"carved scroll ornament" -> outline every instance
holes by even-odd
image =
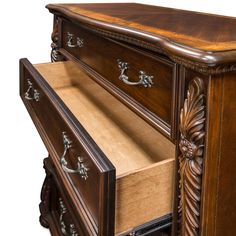
[[[58,20],[59,19],[55,18],[55,21],[52,34],[51,37],[52,41],[51,46],[52,50],[51,48],[51,61],[54,62],[61,61],[65,58],[58,52],[59,48],[59,39],[58,24]]]
[[[201,188],[202,182],[203,158],[205,133],[204,129],[205,123],[204,86],[204,81],[196,76],[189,84],[186,98],[180,114],[180,132],[181,136],[179,146],[181,153],[179,157],[179,170],[180,180],[179,184],[180,198],[178,210],[179,218],[179,235],[184,236],[199,236],[200,218]]]

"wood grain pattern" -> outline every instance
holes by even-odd
[[[181,137],[179,147],[182,154],[179,157],[180,191],[179,215],[180,219],[180,230],[179,235],[190,236],[199,236],[200,220],[200,208],[202,183],[203,161],[203,157],[205,133],[204,129],[205,125],[204,84],[202,79],[198,78],[194,78],[189,84],[189,88],[187,92],[187,97],[185,100],[183,109],[181,110],[180,119],[180,131]]]
[[[172,114],[173,106],[175,95],[176,73],[175,75],[176,65],[166,60],[162,57],[151,55],[113,40],[108,40],[84,28],[63,20],[62,23],[62,48],[97,72],[106,80],[120,90],[124,96],[122,97],[125,102],[129,99],[139,107],[143,107],[149,115],[149,117],[153,117],[153,121],[160,129],[165,130],[168,136],[171,136],[172,128],[174,121],[174,114]],[[147,75],[153,75],[153,84],[149,89],[139,85],[135,86],[127,85],[119,79],[120,73],[117,60],[119,59],[128,63],[128,68],[124,73],[129,77],[129,81],[137,82],[139,79],[140,71],[144,71]],[[83,39],[84,44],[82,48],[71,48],[67,46],[68,39],[67,34],[68,32],[73,33],[75,37],[79,37]],[[142,58],[142,64],[140,64],[140,58]],[[141,112],[140,108],[137,112]]]
[[[235,23],[235,18],[231,17],[226,17],[209,14],[199,13],[161,7],[136,4],[50,4],[46,7],[53,13],[65,17],[77,24],[81,24],[85,25],[95,32],[99,34],[145,48],[156,52],[165,54],[177,63],[201,72],[209,74],[213,73],[217,74],[236,70],[236,65],[235,60],[236,54],[235,45],[235,31],[233,27]],[[143,17],[138,17],[140,13]]]
[[[114,232],[114,211],[115,207],[114,202],[115,191],[114,190],[115,184],[114,167],[75,118],[73,120],[73,114],[63,105],[61,101],[48,85],[42,77],[30,63],[27,59],[22,59],[20,63],[21,67],[21,96],[32,117],[35,124],[53,160],[55,167],[59,173],[63,183],[70,195],[71,200],[76,208],[78,214],[82,215],[82,222],[88,232],[92,235],[109,235],[110,232]],[[78,154],[84,157],[90,169],[90,178],[82,182],[78,175],[67,175],[62,169],[59,159],[63,152],[63,141],[61,138],[61,131],[66,131],[73,143],[73,147],[70,153],[74,158],[69,158],[71,167],[76,164],[76,158]],[[40,101],[42,103],[37,104],[24,98],[25,84],[26,78],[30,78],[41,94]],[[105,227],[108,223],[109,227]],[[87,155],[91,156],[89,159]],[[54,114],[52,117],[50,114]]]
[[[235,73],[228,73],[222,76],[215,76],[210,78],[208,98],[210,108],[208,112],[208,126],[207,143],[208,143],[205,156],[203,183],[201,225],[201,236],[210,235],[214,235],[218,236],[222,235],[229,236],[236,234],[235,222],[236,218],[236,205],[234,200],[236,196],[235,188],[233,187],[236,180],[235,148],[236,132],[235,121],[236,111],[236,100],[234,94],[236,86]]]
[[[150,220],[154,218],[171,212],[171,194],[174,177],[176,180],[176,187],[173,235],[177,235],[176,228],[180,236],[235,236],[236,207],[235,203],[236,193],[234,186],[236,179],[235,145],[236,131],[235,81],[236,61],[236,18],[131,3],[123,4],[55,4],[46,6],[54,15],[54,28],[52,36],[52,61],[58,61],[59,57],[74,60],[77,64],[65,63],[37,65],[39,72],[25,59],[21,61],[21,96],[48,150],[58,177],[57,188],[50,182],[52,178],[47,175],[42,192],[41,213],[41,223],[52,231],[52,235],[61,235],[58,223],[58,199],[55,194],[56,188],[61,189],[71,214],[75,220],[79,235],[108,236],[116,234],[125,235],[170,235],[170,227],[165,233],[158,230],[154,233],[146,231]],[[77,177],[65,175],[58,160],[63,150],[60,139],[61,127],[65,127],[76,144],[67,159],[82,151],[92,163],[90,171],[95,172],[94,181],[87,186],[81,185]],[[114,60],[121,59],[120,54],[131,63],[128,71],[130,78],[134,79],[141,67],[160,79],[158,93],[154,95],[143,89],[141,93],[126,91],[115,79],[119,76],[114,69]],[[40,89],[40,102],[25,100],[24,95],[27,88],[26,78],[32,78],[36,90]],[[75,49],[67,49],[67,30],[84,38],[84,47]],[[102,88],[78,71],[77,66],[84,69]],[[180,166],[173,177],[174,154],[176,154],[176,169]],[[118,101],[107,93],[104,88],[119,99]],[[73,167],[76,164],[74,158],[69,164]],[[97,181],[96,170],[101,178]],[[146,229],[145,231],[135,231],[139,228]],[[167,136],[171,141],[166,140],[163,135]],[[123,105],[119,101],[128,106],[132,111]],[[154,129],[160,129],[161,135]],[[50,83],[50,87],[43,77]]]
[[[213,15],[214,14],[209,15],[202,13],[194,13],[194,12],[154,6],[150,6],[139,4],[61,4],[56,5],[48,5],[48,9],[55,9],[72,13],[85,17],[105,22],[108,24],[113,24],[127,27],[132,29],[144,31],[150,33],[157,34],[166,37],[172,41],[205,50],[215,51],[228,50],[236,49],[236,31],[234,26],[236,19],[232,17],[228,17]],[[222,26],[213,31],[214,26],[219,24]],[[142,18],[138,17],[142,13]],[[231,30],[231,34],[226,32]],[[213,32],[209,35],[209,31]],[[202,32],[199,34],[199,29]]]
[[[116,178],[118,187],[116,194],[117,201],[116,216],[116,225],[115,230],[116,234],[128,231],[134,227],[156,218],[171,213],[171,201],[173,182],[174,145],[168,140],[161,135],[144,121],[127,108],[78,69],[75,63],[68,61],[64,62],[41,64],[35,66],[48,83],[54,86],[54,90],[67,105],[71,111],[88,131],[93,138],[116,167],[117,173]],[[89,168],[89,178],[84,182],[76,175],[64,175],[64,180],[69,179],[68,185],[72,185],[73,191],[77,194],[76,202],[82,201],[87,210],[97,225],[103,219],[101,215],[109,209],[100,209],[96,199],[102,203],[101,194],[102,189],[101,185],[108,186],[99,171],[92,162],[93,156],[86,151],[91,149],[84,146],[82,141],[79,145],[80,136],[75,136],[71,130],[71,123],[63,117],[64,111],[59,111],[55,104],[49,100],[51,87],[44,88],[47,84],[38,76],[28,73],[34,69],[32,68],[24,72],[22,79],[30,77],[35,86],[41,93],[40,102],[32,105],[33,111],[37,116],[44,130],[47,130],[47,136],[55,149],[55,151],[48,150],[52,154],[53,162],[61,171],[61,167],[58,158],[63,152],[63,147],[60,133],[62,129],[66,131],[73,143],[73,149],[67,154],[67,159],[71,166],[75,165],[76,155],[80,155],[85,158],[86,164]],[[142,181],[145,178],[152,191],[147,191]],[[106,235],[99,226],[98,231],[98,235]],[[115,200],[109,199],[108,205],[115,205]],[[56,79],[52,76],[57,69]],[[144,210],[148,205],[150,210],[146,212]],[[141,193],[135,197],[135,192]],[[108,114],[110,106],[113,108]],[[158,206],[153,209],[153,205]],[[21,89],[25,90],[24,85]],[[128,214],[131,212],[133,217]],[[82,200],[78,200],[81,196]],[[130,198],[132,194],[134,197]]]
[[[117,234],[126,231],[151,220],[158,218],[167,214],[171,213],[172,209],[173,184],[174,164],[174,159],[169,159],[158,163],[154,164],[142,169],[130,173],[117,178],[116,189],[116,212],[115,231]]]
[[[73,113],[103,151],[112,162],[116,168],[116,175],[118,176],[154,163],[160,161],[174,157],[174,145],[166,139],[139,117],[89,78],[85,73],[79,71],[76,65],[72,62],[63,62],[51,64],[39,64],[35,66],[49,84],[54,88],[56,92]],[[56,77],[54,77],[54,71],[57,71]],[[61,87],[62,84],[66,85],[65,88]],[[117,151],[117,145],[119,145],[119,149]],[[70,83],[74,86],[68,86]],[[100,130],[106,130],[104,133]],[[63,81],[71,81],[69,83]],[[161,149],[158,147],[166,147]],[[112,105],[112,111],[110,108]]]
[[[54,88],[56,92],[85,128],[116,168],[117,187],[116,194],[116,218],[115,233],[118,234],[129,230],[136,226],[164,215],[170,213],[172,208],[171,198],[172,200],[174,157],[174,145],[162,136],[154,129],[122,104],[83,73],[76,70],[76,64],[69,61],[67,62],[50,64],[40,64],[35,66],[44,77],[45,75],[45,80]],[[53,79],[54,70],[58,71],[57,80]],[[146,191],[146,183],[151,190]],[[68,84],[62,80],[70,80]],[[145,187],[143,184],[143,179],[145,179]],[[67,87],[61,87],[62,83]],[[67,86],[71,83],[74,86]],[[73,71],[77,73],[72,74]]]
[[[235,221],[236,223],[236,189],[234,186],[236,179],[236,160],[235,155],[236,151],[236,147],[235,143],[236,139],[236,99],[235,95],[236,83],[236,73],[228,73],[227,75],[223,76],[223,78],[222,115],[221,144],[219,154],[220,157],[219,162],[219,166],[218,181],[217,208],[215,222],[215,228],[216,236],[225,235],[225,236],[236,235]]]

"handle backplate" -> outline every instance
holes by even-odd
[[[120,74],[119,79],[125,83],[125,84],[133,86],[141,85],[146,88],[150,88],[154,84],[153,82],[153,78],[155,77],[146,74],[144,71],[140,70],[139,73],[139,77],[138,75],[139,81],[135,82],[133,82],[129,81],[129,78],[125,73],[128,68],[128,63],[126,62],[124,62],[119,59],[117,60],[118,64],[118,67],[120,71]]]
[[[78,37],[75,39],[74,38],[74,34],[68,32],[67,35],[67,40],[68,38],[67,45],[68,47],[73,48],[79,47],[79,48],[83,47],[84,44],[83,39],[82,39]],[[73,44],[73,42],[74,41],[77,43]]]
[[[64,215],[68,212],[66,207],[62,199],[60,198],[59,197],[60,212],[59,223],[60,221],[61,230],[62,234],[66,236],[79,236],[79,235],[76,230],[75,225],[71,223],[70,225],[69,223],[69,232],[68,232],[66,224],[64,220]]]
[[[62,134],[63,137],[64,151],[60,159],[60,162],[63,169],[66,173],[73,174],[78,173],[81,177],[82,179],[86,180],[88,177],[88,170],[89,170],[85,165],[81,156],[77,157],[78,158],[77,167],[76,169],[71,169],[67,167],[67,163],[68,164],[65,158],[66,155],[69,149],[71,148],[72,144],[71,140],[68,137],[64,131]]]
[[[25,99],[30,100],[34,100],[38,102],[40,99],[40,94],[35,88],[34,90],[33,83],[29,80],[31,79],[27,79],[28,88],[24,95]]]

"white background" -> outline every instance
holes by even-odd
[[[38,210],[39,199],[41,186],[44,178],[44,171],[42,167],[43,158],[48,155],[37,132],[18,95],[19,86],[18,82],[19,78],[19,72],[18,62],[19,58],[26,57],[33,63],[47,62],[50,61],[50,45],[51,41],[50,37],[52,28],[52,16],[45,8],[46,3],[61,2],[67,3],[71,1],[20,0],[22,1],[1,1],[0,22],[0,44],[1,48],[0,53],[0,106],[0,167],[0,236],[38,236],[49,235],[48,230],[42,228],[38,222],[39,211]],[[150,1],[135,1],[138,2],[192,10],[232,16],[236,16],[236,2],[227,0],[222,1],[210,0],[165,0]],[[105,1],[108,2],[126,2],[124,1]],[[85,2],[100,2],[94,0]],[[72,1],[77,3],[82,1]]]

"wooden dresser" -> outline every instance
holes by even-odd
[[[40,208],[40,224],[49,228],[53,236],[114,236],[167,236],[232,236],[236,234],[236,136],[236,18],[213,15],[140,4],[51,4],[46,7],[54,16],[52,39],[51,63],[33,65],[26,59],[20,59],[20,95],[50,155],[44,161],[46,176],[42,189]]]

